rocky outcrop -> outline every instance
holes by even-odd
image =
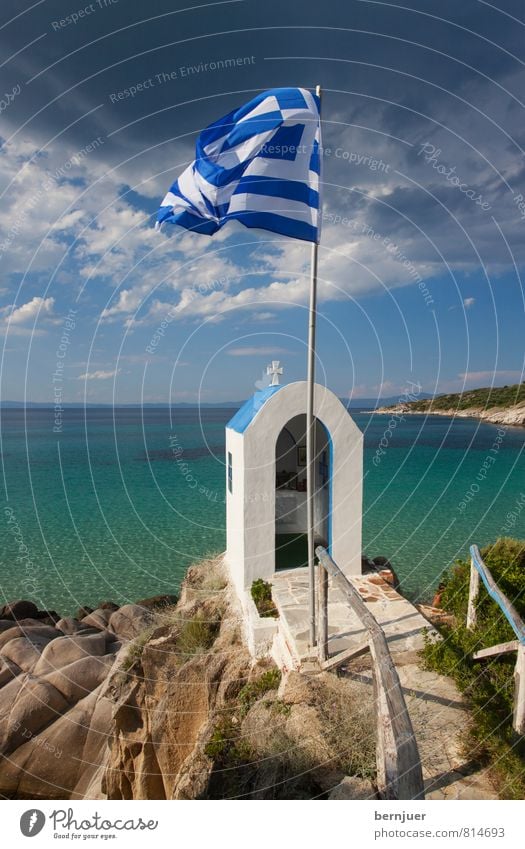
[[[116,609],[110,604],[46,625],[35,610],[22,604],[9,612],[30,618],[0,620],[0,792],[5,797],[40,799],[87,799],[320,798],[374,798],[375,792],[370,779],[375,767],[373,688],[359,679],[322,673],[311,678],[291,671],[284,679],[269,659],[254,661],[242,638],[238,601],[223,575],[221,559],[211,560],[189,570],[177,605],[167,596]],[[388,565],[383,561],[372,564],[378,572]]]
[[[452,625],[454,618],[452,614],[448,613],[439,606],[423,604],[417,604],[416,606],[419,611],[433,626],[438,627],[444,625]]]
[[[190,569],[183,587],[180,601],[176,608],[167,608],[151,629],[149,639],[139,651],[131,654],[126,670],[113,678],[111,685],[113,704],[113,731],[109,746],[106,768],[101,788],[108,799],[145,799],[198,798],[205,793],[214,762],[204,754],[205,741],[212,732],[214,716],[236,697],[249,678],[252,662],[241,638],[237,612],[230,590],[222,576],[220,562],[209,560],[204,567]]]
[[[486,409],[475,407],[459,410],[455,408],[445,409],[434,409],[430,403],[425,409],[414,409],[410,403],[401,404],[396,406],[379,408],[373,412],[380,414],[385,414],[401,416],[410,415],[433,415],[462,418],[476,418],[489,423],[508,426],[525,426],[525,401],[509,407],[494,407]]]
[[[372,559],[363,554],[361,562],[362,575],[375,575],[369,579],[373,583],[381,583],[385,582],[398,591],[400,587],[400,581],[390,561],[386,557],[378,556]]]
[[[368,777],[375,771],[375,737],[373,695],[369,686],[358,681],[325,673],[310,676],[291,671],[282,679],[278,690],[269,690],[262,698],[254,700],[243,717],[241,712],[238,735],[240,765],[235,772],[230,761],[219,760],[218,767],[228,766],[227,780],[235,784],[218,795],[233,796],[239,795],[253,799],[328,798],[350,773],[370,800],[376,797],[375,789]]]
[[[34,619],[39,620],[46,624],[54,625],[59,618],[58,614],[52,610],[39,610],[33,602],[26,600],[17,600],[8,603],[0,608],[0,622],[17,621],[22,621],[28,619]]]
[[[60,618],[54,611],[40,611],[31,601],[19,600],[0,608],[0,781],[1,795],[22,798],[83,798],[88,788],[95,796],[100,790],[95,779],[106,759],[108,737],[112,728],[112,715],[106,689],[113,672],[125,658],[129,642],[153,622],[158,603],[118,606],[108,602],[79,619],[71,617]]]

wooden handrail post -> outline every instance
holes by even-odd
[[[515,687],[513,725],[514,731],[520,735],[525,735],[525,644],[522,643],[518,645],[517,658],[514,675]]]
[[[497,603],[512,628],[518,639],[521,643],[525,643],[525,625],[517,610],[512,603],[498,586],[491,573],[482,559],[479,549],[476,545],[472,545],[470,549],[472,561],[471,562],[480,576],[490,597]]]
[[[525,625],[520,615],[512,603],[498,586],[490,571],[482,560],[479,548],[473,544],[470,548],[471,558],[471,566],[467,623],[467,629],[475,626],[476,619],[475,600],[479,590],[480,576],[488,593],[497,604],[506,618],[518,639],[514,641],[479,650],[473,654],[473,659],[477,660],[505,653],[517,649],[517,657],[514,674],[514,682],[515,686],[514,697],[513,728],[516,733],[521,736],[525,735]]]
[[[480,576],[475,566],[473,557],[471,555],[470,578],[467,617],[466,628],[472,631],[476,624],[476,602],[479,592],[479,586]]]
[[[380,796],[387,799],[424,799],[424,785],[421,764],[416,740],[397,670],[390,653],[385,633],[357,591],[323,547],[317,547],[316,553],[326,572],[332,577],[334,586],[340,589],[352,609],[366,629],[373,661],[373,672],[377,718],[377,738],[376,751],[378,788]]]
[[[520,643],[516,640],[481,649],[473,653],[472,657],[474,661],[489,657],[500,656],[509,652],[518,650]]]
[[[327,571],[319,561],[318,567],[318,658],[321,665],[328,659],[328,581],[329,579]]]

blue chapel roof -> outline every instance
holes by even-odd
[[[241,434],[246,430],[266,401],[284,386],[281,385],[270,385],[257,392],[249,399],[244,403],[230,420],[226,427],[235,431]]]

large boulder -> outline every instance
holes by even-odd
[[[5,755],[17,748],[52,722],[68,708],[67,699],[51,684],[41,680],[36,680],[29,677],[19,689],[10,709],[8,717],[3,718],[0,724],[0,752]],[[14,681],[10,686],[18,682]]]
[[[105,636],[103,632],[83,635],[64,636],[54,640],[46,646],[34,668],[34,675],[44,675],[87,656],[101,656],[107,653]]]
[[[107,629],[110,618],[114,611],[111,609],[106,609],[98,608],[81,620],[82,625],[91,627],[100,630]]]
[[[61,619],[60,614],[53,610],[38,610],[38,618],[43,622],[50,625],[55,625]]]
[[[61,631],[65,635],[70,635],[78,632],[82,630],[82,627],[80,621],[72,617],[62,617],[56,624],[56,628]]]
[[[22,672],[19,666],[6,658],[0,658],[0,688],[17,676]]]
[[[109,669],[115,659],[113,653],[101,656],[86,656],[45,675],[42,680],[51,684],[62,693],[69,703],[78,702],[99,686],[106,677]]]
[[[108,729],[112,729],[112,717],[114,705],[106,690],[110,679],[109,676],[96,692],[98,696],[95,702],[82,752],[82,768],[79,773],[78,780],[74,788],[71,798],[84,798],[89,799],[106,798],[101,789],[102,781],[106,768],[106,759],[108,751]]]
[[[38,608],[33,602],[26,600],[17,600],[9,602],[0,609],[0,619],[7,619],[16,620],[30,618],[39,618],[38,613],[39,613]]]
[[[29,628],[56,629],[56,625],[55,621],[50,624],[44,620],[40,617],[37,618],[29,618],[18,620],[16,620],[16,624],[21,630],[25,632]]]
[[[7,723],[13,706],[17,698],[19,693],[28,681],[28,674],[22,673],[19,678],[9,681],[0,691],[0,729],[5,729]]]
[[[137,601],[135,605],[148,609],[156,609],[168,606],[171,606],[176,604],[178,600],[178,596],[171,594],[162,594]]]
[[[109,629],[115,633],[120,638],[131,640],[151,625],[154,617],[150,610],[135,604],[129,604],[123,606],[111,614],[109,621]]]
[[[2,647],[1,652],[1,657],[5,660],[11,661],[26,672],[31,671],[38,662],[41,656],[42,649],[51,642],[49,638],[34,638],[30,639],[26,636],[18,636],[11,640]]]
[[[2,654],[4,646],[8,644],[11,640],[25,636],[23,630],[17,625],[11,622],[11,627],[0,633],[0,654]]]
[[[83,771],[91,769],[91,763],[84,764],[82,755],[98,693],[94,691],[56,719],[54,723],[40,733],[27,740],[3,762],[0,778],[0,786],[3,793],[28,798],[53,798],[58,799],[79,798],[71,793]]]
[[[108,630],[108,620],[116,612],[112,603],[95,611],[95,617],[86,623],[67,616],[58,620],[59,628],[45,610],[45,619],[33,608],[16,603],[11,605],[0,629],[0,757],[0,793],[28,798],[99,798],[114,704],[107,695],[100,697],[102,686],[107,687],[110,672],[123,643],[114,631]],[[132,609],[122,621],[129,626],[137,611]]]
[[[12,627],[0,633],[0,653],[3,653],[3,647],[14,638],[21,637],[25,637],[36,645],[44,645],[50,640],[61,636],[61,632],[55,628],[37,621],[34,625],[25,626],[21,623],[16,624],[12,623]],[[28,620],[34,623],[35,620]]]

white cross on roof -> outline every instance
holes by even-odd
[[[267,365],[267,375],[272,376],[271,386],[279,385],[279,375],[283,375],[283,369],[280,365],[280,361],[272,361],[271,365]]]

